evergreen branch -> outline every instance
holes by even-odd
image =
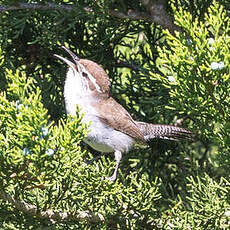
[[[86,221],[92,223],[102,222],[104,221],[104,217],[100,214],[96,214],[88,211],[77,211],[76,213],[72,213],[56,211],[50,210],[50,209],[43,211],[39,209],[34,205],[24,202],[26,201],[21,201],[16,199],[12,196],[1,189],[0,190],[0,198],[12,204],[18,210],[30,215],[35,216],[42,219],[47,219],[52,222],[56,222],[56,221],[60,222],[67,221],[78,221],[76,222],[82,221]]]
[[[122,60],[117,60],[117,62],[112,66],[117,67],[121,67],[128,68],[134,71],[140,71],[145,73],[147,74],[150,72],[146,69],[142,67],[144,66],[140,66],[136,64],[127,62]]]
[[[122,12],[115,10],[110,9],[107,11],[108,15],[122,19],[138,20],[142,20],[158,24],[165,28],[169,29],[169,31],[173,33],[176,30],[180,31],[180,28],[173,23],[173,19],[168,13],[166,8],[166,4],[165,0],[157,0],[159,1],[151,0],[141,0],[142,4],[146,7],[147,12],[141,12],[132,10],[128,10],[127,13]],[[74,5],[68,5],[49,3],[44,4],[30,3],[17,3],[16,5],[6,6],[4,5],[0,6],[0,12],[12,11],[17,10],[59,10],[72,11],[75,9]],[[94,12],[92,8],[86,7],[81,8],[86,12],[90,13]]]
[[[113,66],[118,67],[124,67],[129,68],[135,71],[140,71],[138,70],[144,69],[140,66],[136,65],[135,64],[126,62],[122,60],[117,60],[116,64]]]

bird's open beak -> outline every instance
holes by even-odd
[[[76,57],[78,56],[76,55],[70,50],[64,46],[62,46],[63,49],[68,52],[73,59],[76,64],[78,63],[79,60],[80,62],[80,58]]]
[[[75,64],[67,59],[56,54],[54,54],[54,56],[63,61],[70,67],[71,67],[71,68],[76,70],[76,66],[78,63],[80,59],[80,58],[77,57],[74,53],[64,46],[62,46],[63,49],[68,52],[73,59],[76,64]]]

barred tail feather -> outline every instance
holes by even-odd
[[[190,131],[184,128],[179,127],[170,125],[152,124],[147,123],[143,122],[136,122],[136,124],[143,134],[146,141],[148,141],[152,139],[161,139],[176,140],[187,139],[191,140],[194,138],[194,134]]]

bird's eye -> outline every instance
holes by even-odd
[[[80,59],[78,58],[80,57],[75,56],[74,59],[77,63]]]
[[[83,72],[82,73],[83,77],[88,77],[87,73]]]

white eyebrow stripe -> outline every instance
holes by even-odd
[[[79,63],[81,67],[81,72],[85,72],[88,76],[90,80],[93,84],[98,92],[102,93],[100,86],[96,83],[96,79],[89,73],[83,65]]]

